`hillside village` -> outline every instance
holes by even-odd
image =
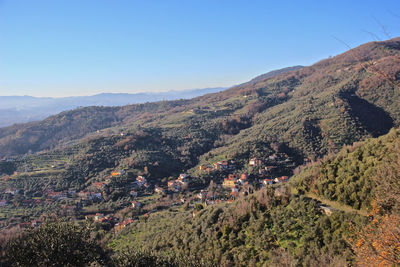
[[[87,107],[64,112],[41,121],[0,128],[0,232],[6,245],[10,234],[21,241],[22,248],[11,249],[11,258],[17,252],[25,253],[31,248],[18,234],[39,233],[48,226],[71,225],[66,234],[67,245],[71,244],[68,233],[87,231],[86,239],[92,239],[102,249],[105,245],[113,257],[135,256],[128,249],[156,252],[158,256],[186,257],[213,262],[218,266],[357,266],[357,262],[375,253],[379,266],[392,266],[379,258],[393,251],[396,258],[390,262],[398,264],[398,229],[400,209],[398,184],[400,169],[399,151],[400,147],[400,95],[398,90],[400,38],[382,42],[373,42],[315,64],[235,86],[222,92],[187,100],[165,101],[117,107]],[[28,264],[23,266],[41,266],[46,264]]]
[[[4,215],[9,213],[11,209],[19,208],[26,209],[43,209],[50,208],[49,211],[57,212],[57,208],[61,208],[58,214],[77,221],[90,221],[103,225],[102,227],[111,231],[119,231],[136,220],[150,216],[152,212],[173,207],[184,206],[193,209],[195,214],[195,208],[197,204],[211,205],[225,202],[229,203],[240,196],[249,194],[265,186],[287,182],[289,179],[289,175],[278,175],[282,169],[292,170],[295,164],[285,153],[276,153],[265,159],[257,158],[251,158],[246,166],[251,169],[251,173],[238,171],[238,167],[233,160],[218,161],[211,165],[201,165],[197,168],[200,174],[215,175],[215,179],[211,180],[209,184],[199,184],[197,177],[184,173],[175,178],[171,178],[164,182],[154,182],[145,174],[133,177],[129,169],[121,169],[111,170],[104,179],[91,179],[85,188],[79,191],[71,190],[57,191],[53,188],[48,188],[43,191],[39,190],[32,194],[19,188],[8,187],[1,193],[0,208],[4,217],[1,220],[1,228],[8,228],[16,226],[19,228],[38,227],[43,220],[42,216],[35,217],[31,216],[15,216],[11,219]],[[4,181],[12,180],[16,176],[23,174],[25,169],[33,170],[33,166],[24,166],[23,172],[15,171],[10,175],[4,175],[0,178]],[[102,204],[112,200],[120,200],[114,209],[101,209]],[[57,162],[50,165],[50,170],[58,170],[64,168],[67,163]],[[5,165],[19,159],[16,158],[8,158],[1,160],[0,164]],[[129,213],[133,217],[119,216],[121,211]],[[40,170],[35,170],[33,174]]]

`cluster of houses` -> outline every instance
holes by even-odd
[[[148,182],[146,178],[143,176],[137,176],[135,180],[136,181],[131,182],[129,188],[129,195],[134,198],[138,196],[138,190],[142,189],[146,189],[150,187]],[[125,174],[125,170],[117,170],[119,171],[115,171],[111,172],[111,175],[107,177],[105,182],[95,182],[91,184],[91,187],[95,190],[103,192],[106,187],[110,182],[111,181],[110,179],[114,177],[115,178],[120,177],[120,176]],[[101,197],[102,193],[97,193],[93,196],[97,196]]]
[[[190,177],[186,174],[180,174],[180,176],[175,180],[168,181],[167,185],[169,190],[173,192],[179,192],[187,188],[189,183],[188,181],[188,177]]]
[[[208,165],[200,165],[199,168],[201,171],[205,171],[210,172],[218,170],[222,171],[235,170],[236,168],[233,161],[231,160],[229,161],[225,160],[223,161],[219,161],[213,164],[212,166]]]
[[[200,192],[196,194],[196,198],[201,201],[204,202],[205,202],[206,205],[210,205],[220,203],[224,202],[223,201],[223,199],[219,198],[222,196],[217,192],[209,192],[206,190],[201,190]]]
[[[93,220],[95,222],[103,223],[108,222],[112,223],[113,222],[117,220],[117,219],[110,215],[106,215],[106,216],[102,213],[97,213],[93,215],[87,215],[85,216],[85,220]]]
[[[239,174],[234,173],[236,169],[235,162],[231,160],[217,161],[212,165],[201,165],[200,170],[208,172],[217,171],[223,171],[227,176],[219,186],[217,191],[210,192],[202,190],[194,196],[194,199],[203,201],[207,204],[215,204],[221,202],[230,202],[242,193],[251,193],[253,187],[249,182],[249,176],[247,172]],[[59,191],[47,190],[43,192],[43,197],[39,199],[22,200],[22,205],[35,205],[45,201],[49,203],[64,199],[78,199],[81,201],[89,201],[102,200],[108,191],[110,182],[127,173],[123,170],[115,170],[103,181],[94,182],[85,190],[79,192],[71,191]],[[289,164],[293,161],[285,154],[273,154],[266,159],[254,158],[249,160],[248,165],[254,167],[258,174],[257,176],[253,172],[250,179],[253,182],[258,182],[262,185],[269,185],[288,181],[288,176],[283,176],[273,177],[274,170],[277,169],[279,164]],[[167,188],[158,186],[155,186],[154,193],[164,195],[167,191],[175,193],[181,192],[189,187],[189,176],[183,172],[177,179],[167,181]],[[133,223],[133,218],[120,222],[111,215],[106,215],[98,213],[94,215],[88,215],[87,218],[92,218],[94,222],[105,223],[110,223],[116,232]],[[143,176],[137,176],[135,180],[123,189],[133,198],[136,198],[142,190],[147,190],[150,186],[148,180]],[[14,196],[22,193],[20,189],[8,188],[4,193]],[[129,203],[132,210],[140,210],[142,204],[136,200]],[[0,200],[0,207],[4,207],[8,204],[8,200]],[[28,223],[22,223],[21,227],[28,227]],[[181,204],[185,203],[186,199],[182,197]],[[70,207],[73,211],[78,204]]]
[[[262,185],[271,185],[275,183],[281,183],[286,182],[290,179],[289,178],[288,176],[279,176],[281,177],[271,178],[262,179],[261,182]]]
[[[250,165],[248,166],[259,167],[263,167],[268,163],[274,164],[293,165],[293,161],[291,157],[290,157],[285,153],[277,153],[267,157],[266,159],[254,158],[250,159],[248,164]],[[273,166],[266,166],[269,167],[276,167],[275,165]]]
[[[51,189],[48,189],[42,192],[42,197],[38,198],[33,198],[23,199],[19,200],[19,204],[23,206],[27,206],[31,207],[43,203],[52,203],[61,200],[73,200],[78,198],[82,201],[90,201],[99,200],[103,199],[102,193],[95,191],[83,191],[77,192],[73,190],[55,191]],[[19,189],[11,188],[7,188],[3,193],[14,197],[18,195],[22,195],[23,191]],[[4,207],[10,203],[6,199],[0,200],[0,207]],[[97,189],[104,188],[104,186],[99,185],[102,183],[95,183],[94,187]]]
[[[134,219],[130,218],[128,219],[123,221],[119,223],[116,223],[114,227],[114,231],[116,232],[121,230],[127,226],[133,223],[134,221]]]
[[[246,173],[242,173],[240,176],[236,174],[229,174],[227,178],[225,178],[222,184],[222,187],[228,189],[232,190],[231,191],[230,195],[233,197],[236,197],[243,186],[248,184],[248,174]]]
[[[289,157],[284,153],[278,153],[280,154],[276,154],[270,155],[266,161],[258,158],[254,158],[250,159],[249,164],[251,166],[255,167],[259,167],[258,172],[258,173],[262,179],[260,180],[260,184],[263,185],[271,185],[277,183],[287,182],[289,178],[288,176],[283,176],[273,177],[272,172],[273,174],[274,170],[278,168],[276,165],[271,165],[265,166],[265,163],[271,163],[288,165],[292,165],[293,163],[292,159]]]
[[[222,184],[217,186],[214,190],[210,191],[204,190],[200,190],[200,192],[195,195],[195,198],[202,201],[207,205],[215,204],[223,202],[228,202],[240,195],[240,193],[246,194],[252,192],[252,187],[249,183],[248,178],[249,177],[247,173],[242,173],[241,175],[235,174],[230,174],[224,179]],[[225,193],[228,189],[229,193]]]
[[[79,198],[80,201],[95,201],[102,200],[105,188],[109,183],[111,177],[117,177],[125,174],[125,170],[119,170],[111,172],[110,176],[106,178],[106,181],[92,183],[88,188],[88,190],[84,190],[77,192],[72,190],[56,191],[50,189],[44,190],[41,198],[29,199],[23,199],[19,201],[21,205],[26,206],[33,206],[44,202],[48,203],[52,203],[61,200],[71,200]],[[136,190],[140,188],[148,188],[149,185],[145,177],[139,175],[131,185],[131,189],[129,193],[131,197],[137,197],[138,194]],[[10,196],[15,196],[20,195],[24,192],[22,190],[15,188],[7,188],[4,192],[4,194],[8,194]],[[9,204],[10,202],[4,199],[0,201],[0,207],[3,207]]]
[[[257,168],[256,171],[258,171],[258,178],[257,180],[261,186],[266,185],[271,185],[271,184],[287,182],[289,178],[288,176],[279,176],[273,175],[278,167],[277,165],[283,166],[293,164],[293,160],[284,153],[275,153],[277,154],[270,155],[267,159],[253,158],[249,160],[248,165],[252,167]],[[227,177],[222,181],[222,187],[231,191],[229,195],[233,198],[239,195],[240,191],[244,194],[252,192],[251,187],[248,180],[249,176],[246,172],[241,174],[229,173]],[[220,161],[216,163],[215,162],[213,170],[223,170],[227,172],[234,169],[231,161]],[[200,165],[200,170],[210,171],[209,167],[204,165]]]
[[[136,180],[135,181],[131,183],[130,188],[129,195],[132,197],[136,198],[138,195],[138,194],[137,190],[144,189],[146,189],[150,187],[148,181],[147,183],[147,179],[143,176],[137,176]]]
[[[139,176],[135,179],[137,180],[131,184],[135,187],[140,187],[138,188],[145,187],[145,188],[149,187],[149,185],[145,177],[141,176]]]
[[[39,204],[43,201],[50,203],[58,200],[79,198],[84,201],[93,201],[103,199],[103,194],[106,187],[110,182],[110,179],[114,177],[117,178],[125,174],[125,170],[120,170],[112,171],[105,181],[95,182],[88,188],[93,190],[76,192],[74,191],[59,191],[47,190],[43,193],[46,199],[27,200],[21,205],[30,206]],[[280,161],[289,162],[290,160],[286,154],[282,155],[275,154],[270,156],[265,160],[257,158],[253,158],[249,160],[249,166],[258,167],[258,173],[262,179],[259,181],[263,185],[267,185],[284,182],[288,180],[287,176],[271,178],[271,173],[277,166],[272,165],[264,166],[266,162]],[[231,197],[237,196],[240,191],[246,191],[242,189],[248,185],[248,173],[243,173],[240,175],[231,173],[223,180],[222,187],[231,191]],[[167,182],[167,187],[170,192],[180,192],[188,187],[189,183],[187,174],[183,173],[176,179]],[[235,171],[235,166],[232,160],[217,161],[212,166],[206,165],[201,165],[200,170],[208,171],[217,170],[221,170],[227,172]],[[143,176],[137,176],[134,182],[130,183],[129,195],[135,199],[138,195],[138,190],[150,188],[147,179]],[[9,194],[13,196],[21,193],[21,189],[9,188],[4,193]],[[154,192],[158,194],[165,194],[166,190],[162,187],[156,186]],[[8,204],[7,200],[0,200],[0,207]],[[204,199],[203,192],[200,192],[199,198]],[[133,208],[137,208],[136,204],[131,203]]]
[[[263,167],[267,163],[278,164],[293,165],[293,162],[291,158],[285,153],[276,153],[274,154],[269,156],[265,159],[255,158],[250,159],[248,163],[250,165],[248,166],[259,167]],[[215,163],[211,166],[211,165],[204,164],[199,166],[199,170],[202,171],[210,172],[218,170],[223,171],[231,171],[236,169],[235,162],[231,160],[225,160],[223,161],[219,161]],[[276,166],[266,166],[265,168],[269,169],[270,168],[276,168]]]

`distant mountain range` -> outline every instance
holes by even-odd
[[[95,106],[121,106],[131,104],[168,100],[188,99],[206,94],[219,92],[225,89],[224,87],[218,87],[214,88],[194,89],[179,91],[155,92],[130,94],[126,93],[104,93],[91,96],[76,96],[59,98],[43,97],[21,96],[0,96],[0,127],[8,126],[17,123],[23,123],[40,120],[63,111],[74,109],[78,107]]]

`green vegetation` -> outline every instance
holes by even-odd
[[[330,156],[320,162],[304,168],[293,178],[288,187],[268,187],[230,204],[213,205],[204,209],[196,206],[193,212],[182,210],[178,212],[165,211],[153,214],[145,221],[139,221],[110,241],[110,247],[117,251],[126,247],[131,247],[176,255],[190,255],[199,258],[213,259],[215,263],[224,266],[236,266],[281,265],[286,263],[298,266],[317,266],[336,265],[343,266],[350,263],[358,263],[365,259],[366,250],[360,244],[367,242],[382,242],[381,246],[370,252],[371,262],[387,263],[378,253],[397,253],[389,245],[400,237],[397,230],[400,199],[399,183],[400,165],[399,157],[400,145],[400,130],[394,129],[384,136],[346,147],[337,156]],[[341,201],[346,195],[360,197],[361,205],[356,205],[352,202]],[[330,198],[330,188],[345,188],[336,192],[337,198]],[[378,237],[375,228],[369,227],[383,227],[383,236]],[[323,205],[330,204],[328,216],[323,213]],[[378,213],[371,209],[371,205],[379,205]],[[371,226],[382,220],[385,226]],[[361,196],[365,189],[368,186],[368,194]],[[353,204],[354,208],[349,207],[342,204]],[[367,216],[366,211],[359,208],[371,210]],[[328,183],[332,186],[320,186]],[[391,262],[399,263],[394,258]]]
[[[351,206],[356,209],[367,209],[371,208],[371,202],[376,199],[377,192],[382,191],[376,178],[382,170],[393,168],[392,164],[398,160],[400,148],[400,130],[393,129],[389,134],[376,139],[371,139],[363,143],[358,143],[351,146],[344,147],[341,152],[334,156],[329,156],[320,163],[307,167],[298,175],[292,178],[292,184],[299,190],[303,192],[312,192],[324,198],[342,203]],[[388,179],[386,176],[381,179]]]
[[[69,223],[47,223],[37,229],[29,230],[9,242],[4,252],[3,264],[14,266],[86,266],[94,262],[101,263],[105,261],[105,254],[95,241],[90,238],[90,233],[89,229],[77,227]]]
[[[207,95],[189,100],[165,101],[120,107],[88,107],[62,113],[40,122],[16,125],[0,129],[0,157],[50,149],[87,136],[94,138],[98,135],[107,137],[122,132],[135,132],[139,129],[159,130],[161,135],[168,137],[180,148],[183,155],[195,153],[190,163],[197,164],[193,160],[213,148],[215,141],[224,136],[226,151],[223,153],[240,154],[233,146],[238,142],[245,144],[250,141],[256,146],[275,139],[279,142],[286,143],[298,152],[310,157],[318,157],[366,137],[382,135],[392,127],[399,124],[400,94],[397,82],[400,67],[396,59],[399,53],[398,38],[389,41],[368,43],[352,51],[317,63],[312,66],[281,73],[231,88],[223,92]],[[187,149],[181,148],[182,143],[194,142]]]
[[[278,251],[289,257],[293,264],[304,266],[318,266],[342,262],[351,261],[352,254],[351,249],[345,241],[345,237],[350,235],[349,224],[351,220],[361,226],[366,220],[357,214],[345,214],[337,211],[330,217],[323,214],[315,201],[304,197],[291,195],[287,192],[281,196],[277,197],[271,187],[260,191],[255,194],[231,204],[211,206],[201,210],[193,217],[191,212],[163,212],[152,215],[148,220],[139,222],[133,225],[129,231],[124,231],[111,242],[111,247],[117,251],[129,247],[176,255],[190,255],[199,259],[209,259],[221,266],[257,266],[263,263],[270,264],[283,261],[282,255],[275,255]]]
[[[318,266],[360,264],[363,255],[371,255],[380,264],[397,263],[395,256],[383,261],[378,259],[387,253],[396,255],[395,243],[395,239],[386,238],[374,243],[372,239],[381,236],[375,229],[397,238],[396,226],[400,210],[399,191],[400,159],[400,94],[398,80],[400,73],[400,38],[387,41],[370,43],[338,56],[317,63],[313,66],[278,72],[274,75],[264,76],[222,92],[188,100],[165,101],[120,107],[88,107],[61,113],[43,121],[0,128],[0,226],[6,234],[28,226],[33,219],[43,220],[49,217],[66,217],[78,224],[88,221],[94,221],[94,232],[90,233],[71,224],[52,224],[29,231],[11,242],[8,251],[22,251],[20,265],[46,265],[52,256],[62,265],[61,251],[53,251],[51,247],[43,250],[46,255],[36,254],[37,244],[45,246],[73,238],[84,238],[82,251],[89,249],[91,253],[77,254],[77,266],[89,263],[141,266],[155,264],[162,266],[259,266],[265,265]],[[281,183],[258,190],[262,183],[295,173],[288,186]],[[108,244],[110,251],[95,252],[100,241]],[[235,187],[221,185],[228,177]],[[6,256],[9,261],[19,262],[7,251]],[[176,180],[181,173],[188,173],[188,177]],[[304,162],[314,162],[296,170]],[[106,252],[107,258],[98,258]],[[383,135],[377,139],[363,140]]]
[[[151,213],[149,217],[144,217],[112,236],[103,234],[103,242],[109,242],[107,251],[94,243],[87,243],[92,252],[75,257],[88,257],[93,261],[110,266],[246,266],[279,265],[306,266],[344,266],[350,264],[358,265],[368,257],[369,262],[381,263],[396,262],[395,255],[393,260],[390,248],[391,236],[400,234],[390,229],[396,229],[399,201],[398,181],[400,167],[398,153],[400,146],[400,130],[394,129],[384,136],[346,147],[337,156],[329,156],[320,162],[304,168],[293,178],[291,184],[266,187],[246,197],[240,198],[231,204],[225,203],[206,206],[198,204],[192,209],[189,205]],[[357,171],[355,176],[348,174],[344,177],[358,177],[372,186],[370,197],[363,202],[370,207],[373,199],[382,209],[379,214],[370,213],[368,217],[354,209],[341,206],[337,199],[325,202],[338,209],[325,214],[320,202],[305,196],[304,192],[313,192],[310,188],[316,188],[332,175],[337,183],[343,183],[340,173]],[[32,265],[32,260],[60,259],[51,254],[22,257],[17,253],[34,253],[38,250],[35,242],[60,242],[64,239],[85,235],[85,242],[91,242],[86,228],[78,228],[70,224],[47,224],[40,228],[32,230],[10,242],[5,251],[4,264],[7,260],[25,266]],[[374,243],[383,244],[373,251],[366,250],[362,244],[370,241],[372,236]],[[376,230],[371,229],[370,223],[376,223],[382,221],[382,225],[377,225],[378,229],[382,229],[383,236],[377,236]],[[383,262],[376,253],[389,253],[388,260]],[[348,185],[351,194],[359,192],[358,188]],[[45,245],[40,245],[42,253],[48,251]],[[31,259],[28,264],[20,259]],[[93,251],[103,251],[99,254],[93,254]],[[321,192],[322,199],[327,195]]]
[[[91,236],[91,232],[87,225],[83,227],[79,227],[67,222],[48,222],[36,229],[31,229],[26,231],[20,235],[12,238],[1,252],[0,262],[2,266],[19,266],[23,267],[40,266],[129,266],[146,267],[150,266],[173,267],[183,267],[187,266],[198,267],[208,266],[213,267],[212,262],[211,264],[185,257],[176,258],[164,256],[154,253],[130,250],[126,249],[114,254],[110,258],[110,251],[104,250]]]

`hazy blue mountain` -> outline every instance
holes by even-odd
[[[141,103],[165,100],[188,99],[206,94],[218,92],[227,89],[222,87],[213,88],[195,89],[180,91],[155,92],[130,94],[126,93],[104,93],[91,96],[81,96],[57,98],[45,97],[19,96],[0,96],[0,127],[11,125],[15,123],[22,123],[39,120],[66,110],[70,110],[78,107],[91,106],[121,106],[131,104]]]

